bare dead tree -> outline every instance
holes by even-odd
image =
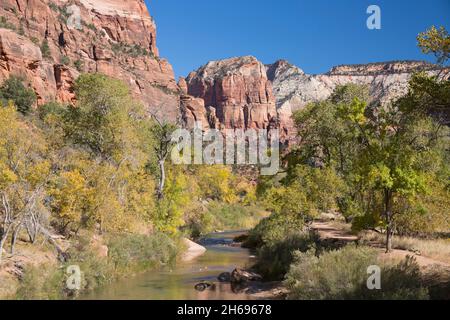
[[[161,103],[154,111],[149,112],[153,123],[150,129],[152,137],[154,140],[154,145],[153,149],[155,153],[158,164],[159,172],[159,181],[156,193],[159,201],[164,198],[164,191],[166,180],[166,170],[165,163],[175,144],[172,140],[172,134],[179,126],[180,128],[183,121],[180,113],[175,120],[171,119],[164,114],[164,110],[170,109],[168,104],[171,103],[167,101]]]

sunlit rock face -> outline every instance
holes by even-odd
[[[197,114],[196,118],[207,118],[214,122],[214,126],[223,128],[266,129],[277,122],[277,115],[275,102],[270,81],[268,79],[264,65],[252,56],[242,57],[210,62],[189,75],[186,80],[188,95],[202,99],[204,103],[204,116]]]
[[[407,93],[408,89],[408,83],[411,77],[415,72],[424,71],[431,75],[437,75],[441,73],[441,67],[429,63],[417,61],[404,61],[368,64],[364,65],[345,65],[332,68],[327,74],[311,75],[305,74],[302,70],[286,61],[280,60],[273,64],[266,66],[269,78],[273,85],[274,91],[279,112],[287,116],[294,111],[301,109],[311,102],[320,101],[329,98],[337,86],[351,83],[368,86],[372,100],[385,104]],[[448,74],[450,70],[446,69],[442,74]]]
[[[65,102],[74,102],[73,83],[80,73],[89,72],[99,72],[125,81],[130,87],[134,96],[143,103],[149,112],[174,120],[179,116],[179,91],[171,65],[165,60],[160,58],[156,44],[156,26],[145,5],[144,0],[81,0],[77,1],[59,0],[2,0],[0,7],[0,15],[3,21],[0,30],[0,82],[14,74],[24,76],[38,94],[38,105],[54,100]],[[74,4],[78,6],[81,18],[79,27],[68,22],[72,15],[69,7]],[[48,51],[42,47],[45,39],[48,43]]]

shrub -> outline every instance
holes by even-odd
[[[315,241],[314,237],[307,233],[300,233],[296,234],[290,234],[283,239],[272,244],[261,247],[258,251],[258,261],[254,268],[266,278],[264,279],[282,280],[287,272],[294,258],[294,252],[306,252],[315,248]]]
[[[290,290],[289,299],[343,299],[351,297],[354,292],[366,281],[368,266],[376,264],[376,251],[368,248],[356,248],[352,246],[348,246],[338,251],[331,251],[325,253],[318,258],[313,250],[305,253],[299,252],[295,252],[295,261],[291,266],[285,283]]]
[[[166,235],[161,233],[157,233],[149,236],[145,235],[127,235],[111,237],[108,243],[110,260],[116,271],[121,274],[126,274],[135,271],[139,272],[147,269],[169,264],[175,261],[177,254],[177,246],[173,239]]]
[[[61,56],[60,59],[60,63],[67,66],[70,64],[70,58],[66,56]]]
[[[14,31],[16,30],[16,26],[9,22],[8,22],[6,17],[2,16],[0,18],[0,28],[2,28],[9,29]]]
[[[429,299],[428,289],[423,286],[422,276],[419,266],[413,257],[407,255],[407,258],[395,266],[386,266],[382,269],[381,278],[381,290],[368,290],[365,284],[361,285],[359,290],[356,291],[352,298],[368,299],[375,300],[424,300]]]
[[[319,257],[312,251],[305,253],[297,252],[293,263],[288,274],[285,283],[290,290],[289,299],[304,299],[308,300],[325,299],[331,299],[335,300],[346,299],[428,299],[428,290],[422,286],[421,275],[418,264],[411,257],[395,266],[383,266],[381,274],[381,290],[368,290],[367,285],[367,268],[372,265],[377,265],[377,250],[365,247],[347,246],[339,250],[326,252]]]
[[[30,111],[32,106],[36,101],[36,95],[32,89],[26,87],[23,83],[24,79],[16,76],[11,76],[9,79],[5,80],[0,89],[0,100],[5,106],[9,100],[13,101],[16,106],[18,111],[25,115]]]
[[[293,233],[297,233],[303,231],[304,223],[303,219],[295,216],[276,214],[272,214],[271,216],[262,220],[254,229],[250,231],[248,239],[244,244],[244,246],[252,248],[261,247],[264,245],[272,245],[280,241],[282,241],[288,236]]]
[[[174,240],[162,234],[142,235],[131,235],[116,235],[108,242],[109,248],[109,258],[104,258],[99,256],[90,243],[89,237],[84,238],[79,237],[75,245],[68,250],[69,261],[59,266],[53,265],[35,267],[30,265],[25,271],[17,292],[17,298],[26,300],[33,299],[43,300],[68,298],[91,291],[114,281],[121,277],[127,276],[169,263],[175,260],[177,253],[177,245]],[[81,289],[75,292],[66,288],[67,273],[67,267],[72,265],[79,266],[82,273]]]
[[[47,39],[44,39],[41,44],[40,50],[41,48],[42,57],[46,59],[50,59],[51,57],[51,52],[48,41]]]
[[[39,119],[44,120],[47,116],[51,115],[62,116],[65,110],[65,106],[60,104],[60,103],[53,101],[45,104],[39,107],[38,111]]]
[[[64,279],[64,274],[62,269],[58,269],[55,265],[41,265],[39,266],[30,266],[25,268],[23,277],[22,278],[15,297],[20,300],[57,300],[64,297],[63,287]]]
[[[78,59],[79,60],[74,61],[74,65],[77,70],[77,71],[82,72],[84,67],[84,62],[82,60]]]

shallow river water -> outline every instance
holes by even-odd
[[[207,248],[207,252],[202,256],[190,262],[180,263],[173,267],[153,271],[139,275],[130,279],[123,280],[97,290],[83,297],[83,299],[120,300],[129,300],[133,299],[144,300],[230,300],[234,299],[247,300],[251,297],[242,293],[233,293],[229,284],[218,283],[217,276],[223,272],[230,272],[237,267],[245,268],[251,265],[253,258],[249,250],[239,247],[230,246],[233,238],[244,232],[225,232],[210,235],[199,243]],[[199,292],[194,289],[195,284],[204,281],[215,282],[215,288]]]

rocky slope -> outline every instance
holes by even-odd
[[[149,110],[174,120],[179,114],[179,89],[176,83],[171,65],[165,60],[160,58],[156,45],[156,26],[147,9],[143,0],[52,0],[2,0],[0,7],[0,82],[12,75],[19,75],[26,78],[38,95],[38,105],[53,100],[68,102],[73,101],[73,81],[81,72],[99,72],[122,79],[128,83],[135,96],[141,100]],[[67,23],[74,17],[71,5],[77,5],[81,18],[80,24]]]
[[[277,125],[277,115],[275,99],[273,95],[271,83],[268,79],[264,65],[252,56],[234,58],[218,61],[212,61],[189,75],[186,80],[181,79],[179,84],[185,94],[181,100],[181,106],[186,122],[191,123],[196,120],[207,120],[210,127],[217,128],[241,128],[245,129],[252,128],[265,129]]]
[[[284,123],[289,122],[289,119],[293,112],[304,107],[308,103],[327,99],[333,92],[337,86],[352,83],[368,86],[372,100],[384,104],[407,93],[408,87],[408,83],[413,73],[420,71],[425,71],[430,74],[436,75],[440,73],[441,68],[436,65],[418,61],[405,61],[377,63],[362,65],[345,65],[332,68],[331,71],[325,74],[313,75],[306,74],[299,68],[283,60],[280,60],[273,64],[266,66],[268,77],[272,82],[277,103],[277,109],[280,117]],[[448,77],[450,70],[446,69],[443,73]]]

